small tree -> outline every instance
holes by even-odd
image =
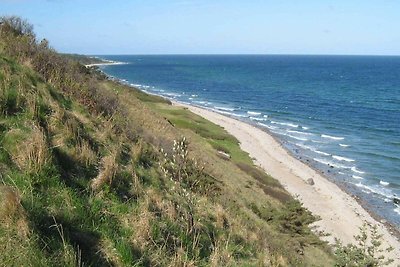
[[[16,16],[2,16],[4,17],[0,17],[0,20],[1,30],[8,32],[10,32],[16,35],[28,35],[34,37],[35,35],[33,29],[33,25],[31,24],[26,20]]]
[[[336,262],[335,266],[346,267],[362,267],[369,266],[367,267],[383,266],[388,265],[393,262],[393,259],[386,259],[383,253],[385,252],[389,252],[394,249],[392,247],[386,248],[387,249],[382,248],[382,235],[379,234],[376,225],[369,227],[365,222],[361,228],[360,226],[360,234],[355,237],[357,244],[349,244],[345,246],[340,242],[336,240],[335,250]]]

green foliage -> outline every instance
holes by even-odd
[[[337,241],[335,248],[336,263],[335,266],[351,267],[376,266],[385,266],[391,264],[393,261],[393,259],[387,259],[383,256],[382,252],[390,252],[394,248],[382,248],[382,236],[378,234],[377,227],[376,225],[371,226],[366,223],[360,228],[360,234],[355,237],[357,244],[353,244],[343,245],[341,242]]]

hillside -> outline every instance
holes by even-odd
[[[174,106],[168,101],[107,79],[95,69],[88,69],[68,56],[60,55],[48,46],[47,41],[37,42],[28,23],[3,24],[0,28],[0,261],[2,266],[274,266],[327,266],[335,264],[332,250],[310,231],[309,225],[316,219],[287,193],[277,181],[253,165],[251,158],[239,148],[238,141],[221,128],[181,107]]]

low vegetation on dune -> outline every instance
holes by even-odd
[[[237,140],[219,127],[160,97],[148,95],[108,79],[96,69],[85,67],[74,58],[56,53],[45,40],[37,41],[30,25],[20,18],[8,17],[1,20],[0,29],[0,265],[5,266],[329,266],[335,264],[335,257],[331,249],[310,231],[309,225],[316,219],[287,193],[278,182],[255,166],[247,154],[241,151]]]

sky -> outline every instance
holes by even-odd
[[[49,40],[52,47],[61,52],[96,55],[119,54],[329,54],[352,55],[400,55],[400,0],[337,0],[333,1],[313,0],[230,0],[115,0],[111,1],[95,0],[0,0],[0,15],[19,15],[33,24],[38,38],[45,38]]]

